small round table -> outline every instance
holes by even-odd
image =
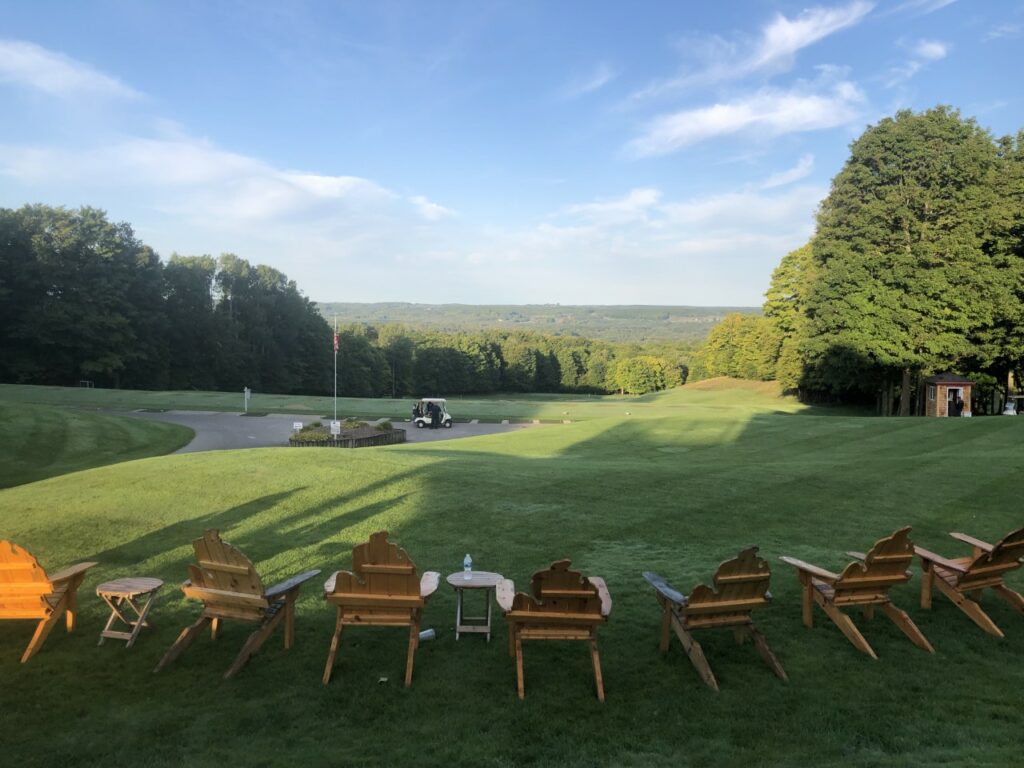
[[[489,643],[491,632],[491,596],[496,586],[503,581],[504,577],[500,574],[481,571],[472,571],[468,572],[469,579],[465,570],[448,575],[446,581],[455,589],[457,598],[457,611],[455,632],[457,641],[461,633],[485,633]],[[464,591],[470,589],[485,589],[486,605],[486,616],[468,617],[464,615],[463,605]]]
[[[104,583],[97,587],[97,595],[107,603],[112,612],[100,634],[99,645],[107,638],[127,640],[126,648],[130,648],[134,643],[142,627],[153,627],[147,618],[157,592],[163,585],[162,580],[148,577],[127,577]],[[115,630],[110,628],[118,621],[129,627],[131,631]],[[131,607],[137,618],[133,620],[126,616],[125,606]],[[140,608],[135,600],[147,597],[145,604]]]

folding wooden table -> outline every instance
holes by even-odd
[[[97,595],[107,603],[112,612],[100,634],[99,645],[107,638],[127,640],[126,649],[133,645],[142,627],[153,627],[147,618],[157,593],[163,584],[162,580],[148,577],[128,577],[101,584],[97,588]],[[128,627],[130,631],[112,629],[116,621]],[[136,618],[132,620],[125,609],[129,607],[134,611]],[[145,597],[145,602],[141,607],[137,601]]]

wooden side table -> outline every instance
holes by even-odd
[[[485,633],[489,643],[491,633],[491,596],[496,586],[503,581],[504,577],[496,573],[480,571],[470,571],[467,580],[465,570],[448,575],[446,580],[455,590],[457,598],[457,611],[455,632],[457,641],[461,633]],[[464,614],[464,592],[471,589],[485,589],[486,609],[486,615],[469,617]]]
[[[100,634],[99,645],[107,638],[127,640],[126,648],[131,648],[143,626],[152,627],[147,617],[157,593],[163,584],[162,580],[148,577],[128,577],[101,584],[97,588],[97,595],[107,603],[112,612]],[[116,620],[130,628],[129,631],[111,629]],[[126,607],[130,607],[137,616],[134,620],[127,615]],[[140,608],[136,600],[142,598],[146,598],[145,604]]]

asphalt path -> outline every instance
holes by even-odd
[[[300,416],[285,414],[272,414],[248,417],[237,413],[174,410],[162,412],[134,411],[127,415],[188,426],[196,435],[189,444],[176,452],[181,453],[260,447],[286,446],[294,424],[300,422],[307,424],[321,419],[311,416]],[[408,443],[428,442],[516,431],[534,426],[530,424],[455,423],[452,428],[418,429],[409,422],[393,422],[396,427],[405,429]]]

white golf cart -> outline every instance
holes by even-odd
[[[433,423],[431,412],[431,404],[439,410],[437,424],[445,428],[451,428],[453,423],[451,417],[447,411],[445,398],[423,398],[413,407],[413,422],[417,428],[431,427]]]

